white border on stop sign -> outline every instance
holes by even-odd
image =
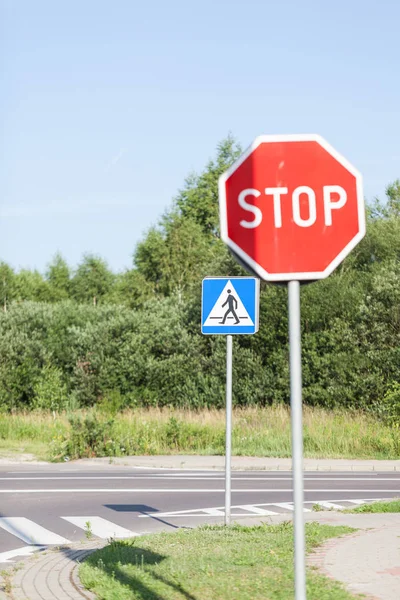
[[[221,239],[246,263],[252,268],[254,272],[264,280],[271,281],[310,280],[324,279],[330,275],[334,270],[364,237],[366,229],[365,218],[365,206],[363,192],[362,177],[359,171],[344,157],[339,153],[323,138],[317,134],[286,134],[282,135],[259,135],[248,148],[219,179],[219,199],[221,234]],[[337,256],[324,271],[316,272],[271,274],[266,271],[234,242],[228,237],[226,192],[225,187],[226,181],[260,144],[264,143],[289,142],[306,142],[309,141],[316,142],[321,146],[355,177],[356,181],[359,229],[357,234]]]

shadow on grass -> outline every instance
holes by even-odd
[[[158,592],[151,589],[138,578],[125,572],[121,564],[129,566],[133,565],[145,572],[148,576],[180,593],[183,600],[200,600],[188,592],[180,585],[155,572],[153,568],[168,557],[139,547],[135,545],[130,545],[122,541],[112,541],[110,545],[101,557],[92,554],[86,558],[85,563],[105,573],[112,580],[117,581],[131,590],[142,600],[165,600],[165,597]]]

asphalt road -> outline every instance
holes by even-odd
[[[153,470],[105,465],[88,470],[68,465],[30,466],[0,468],[0,562],[10,561],[26,546],[59,544],[84,539],[89,535],[102,538],[119,537],[209,522],[223,522],[224,490],[224,474],[216,471]],[[364,500],[395,497],[400,496],[400,473],[392,472],[335,473],[307,472],[305,476],[305,508],[310,510],[314,503],[319,502],[342,506],[352,506]],[[292,511],[292,481],[290,472],[236,471],[232,473],[232,517],[266,515]]]

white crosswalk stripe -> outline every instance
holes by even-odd
[[[23,517],[2,517],[0,520],[0,528],[10,533],[26,543],[33,545],[45,545],[64,544],[69,543],[69,540],[59,535],[48,530],[27,518]]]
[[[317,501],[313,503],[313,504],[317,505],[323,508],[332,509],[341,510],[345,508],[344,506],[339,504],[330,502]]]
[[[101,517],[95,516],[63,516],[62,519],[71,523],[81,529],[91,533],[99,538],[104,539],[114,538],[119,539],[127,538],[137,536],[138,534],[116,524]]]
[[[10,551],[2,552],[0,554],[0,563],[11,563],[14,559],[31,555],[39,550],[43,549],[43,550],[47,548],[47,546],[32,546],[28,545],[21,548],[15,549]]]
[[[212,508],[210,509],[204,509],[203,511],[206,515],[215,516],[224,516],[224,511],[220,509],[216,508]]]
[[[273,511],[267,510],[258,506],[252,505],[241,505],[236,508],[239,508],[258,515],[266,515],[264,516],[273,515],[279,514]]]
[[[273,505],[275,506],[279,506],[281,508],[286,509],[290,511],[294,511],[294,504],[292,503],[277,503]],[[305,507],[303,507],[303,511],[306,512],[311,512],[311,509],[309,509]]]

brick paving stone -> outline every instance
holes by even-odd
[[[326,547],[325,551],[321,553],[321,559],[323,570],[330,576],[344,583],[350,592],[364,594],[368,597],[381,600],[400,600],[400,523],[396,526],[385,527],[360,532],[356,535],[337,540]]]
[[[94,595],[83,587],[79,580],[78,573],[80,564],[89,554],[105,545],[103,541],[81,544],[80,543],[59,549],[53,549],[39,554],[35,554],[25,561],[19,569],[10,571],[12,579],[12,590],[10,596],[4,595],[4,599],[17,600],[90,600],[95,599]],[[0,600],[3,600],[1,594]]]

